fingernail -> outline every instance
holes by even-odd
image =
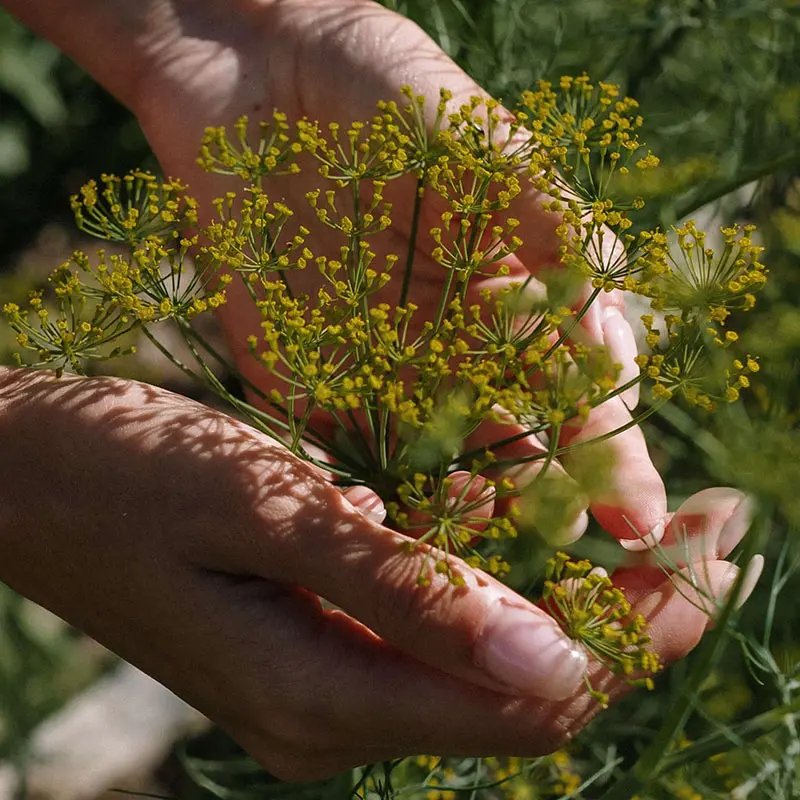
[[[763,555],[757,553],[751,559],[746,568],[744,576],[742,580],[736,603],[736,609],[741,608],[751,595],[762,573],[765,563]]]
[[[741,541],[749,528],[752,521],[755,509],[755,502],[745,494],[724,525],[720,533],[717,546],[718,553],[724,557]]]
[[[701,576],[699,582],[707,585],[698,593],[700,600],[700,604],[713,620],[726,604],[740,571],[737,566],[730,563],[724,573],[718,577],[711,575],[707,579]],[[741,581],[740,588],[736,601],[736,609],[741,608],[753,592],[764,567],[764,557],[757,553],[748,563]],[[709,607],[708,598],[709,594],[713,600],[713,607]]]
[[[665,531],[665,524],[662,519],[645,535],[636,539],[622,539],[618,541],[622,547],[630,552],[642,552],[653,549],[663,538]]]
[[[350,504],[363,515],[373,521],[378,523],[382,523],[386,515],[386,510],[379,496],[373,491],[366,486],[360,485],[347,489],[343,494]]]
[[[520,693],[550,700],[563,700],[573,694],[581,684],[587,668],[588,660],[584,650],[564,634],[554,620],[541,611],[516,606],[500,598],[490,607],[484,626],[475,647],[475,662],[499,682]]]

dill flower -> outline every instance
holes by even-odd
[[[766,268],[758,258],[763,249],[752,241],[753,226],[730,226],[721,229],[723,245],[719,252],[706,245],[706,234],[691,221],[673,230],[677,244],[670,248],[665,236],[658,237],[647,268],[649,277],[641,285],[641,292],[650,298],[653,309],[664,312],[657,324],[652,313],[642,317],[647,333],[646,340],[652,352],[638,356],[637,362],[652,383],[655,397],[666,401],[678,392],[692,404],[712,411],[719,402],[736,402],[742,389],[750,387],[750,377],[759,370],[759,361],[750,354],[738,352],[739,335],[732,323],[739,314],[749,312],[756,303],[756,293],[766,283]]]
[[[560,552],[548,561],[542,597],[542,603],[568,636],[578,642],[601,663],[616,675],[623,676],[630,685],[652,688],[652,674],[661,669],[657,654],[648,648],[651,640],[646,631],[646,621],[641,615],[631,616],[631,607],[623,592],[613,585],[609,577],[586,560],[574,561],[566,553]],[[588,692],[604,706],[608,703],[607,695],[595,689],[587,676],[586,681]]]
[[[89,182],[71,201],[77,224],[84,232],[116,244],[92,257],[79,252],[52,274],[48,292],[2,308],[20,348],[38,365],[81,371],[85,364],[130,350],[127,336],[144,335],[186,372],[203,381],[257,428],[332,475],[338,486],[369,486],[385,501],[388,524],[409,534],[408,556],[419,560],[418,583],[445,580],[462,585],[461,561],[502,577],[509,572],[507,541],[533,532],[553,544],[568,540],[603,467],[596,457],[582,475],[565,476],[558,458],[603,444],[595,439],[564,446],[561,433],[634,383],[647,382],[659,403],[679,394],[705,408],[736,399],[758,370],[758,358],[737,351],[736,315],[751,308],[767,274],[750,227],[725,228],[721,252],[715,254],[692,222],[668,234],[658,229],[632,231],[641,200],[622,197],[620,175],[657,168],[658,160],[640,142],[637,104],[609,83],[594,84],[584,74],[526,92],[511,116],[488,98],[473,98],[454,109],[449,92],[442,90],[429,126],[424,99],[404,91],[405,100],[380,102],[371,119],[320,124],[311,119],[291,121],[279,109],[263,123],[240,118],[230,130],[212,126],[203,136],[198,164],[230,179],[233,187],[214,202],[209,224],[198,224],[198,205],[181,183],[138,171]],[[542,600],[567,633],[610,669],[636,685],[648,685],[658,665],[640,618],[632,618],[623,594],[590,564],[558,553],[549,564]],[[576,342],[573,333],[602,291],[633,291],[650,299],[655,313],[644,317],[649,352],[637,358],[641,373],[620,387],[620,370],[606,348]],[[235,280],[258,308],[258,323],[242,344],[265,376],[261,383],[237,364],[230,367],[252,396],[249,402],[231,394],[208,366],[221,358],[195,325],[197,316],[220,308]],[[544,210],[558,214],[559,264],[538,280],[510,278],[510,262],[523,244],[524,224],[514,204],[532,189],[542,194]],[[510,422],[523,430],[511,438],[542,437],[542,452],[506,457],[509,436],[484,434]],[[176,328],[193,361],[183,364],[160,342],[156,324],[166,322]],[[533,462],[535,478],[519,487],[503,470]],[[429,296],[410,295],[423,248]],[[290,203],[279,191],[302,172],[303,194]],[[509,276],[504,289],[478,289],[479,280]],[[408,245],[398,250],[396,225],[401,216],[409,231]],[[407,185],[407,209],[396,206]]]
[[[71,197],[71,207],[79,228],[89,234],[108,241],[118,241],[130,244],[139,242],[150,236],[174,235],[178,229],[197,223],[196,200],[185,194],[186,187],[177,180],[160,181],[151,172],[135,170],[122,177],[106,174],[100,176],[100,185],[92,179],[80,189],[80,193]]]

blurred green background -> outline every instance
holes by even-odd
[[[798,762],[800,737],[789,722],[752,743],[736,724],[797,700],[800,653],[797,612],[800,505],[799,360],[800,356],[800,3],[794,0],[385,0],[384,4],[418,21],[456,61],[497,97],[510,100],[538,79],[586,72],[594,79],[612,80],[641,102],[647,143],[664,164],[640,189],[648,198],[647,222],[667,225],[694,213],[707,222],[752,221],[759,226],[771,279],[756,311],[747,319],[746,348],[763,359],[759,382],[743,403],[710,416],[678,405],[667,407],[646,426],[652,452],[674,502],[707,485],[727,484],[752,492],[761,507],[755,527],[768,560],[765,575],[723,650],[715,653],[686,734],[693,742],[724,730],[729,741],[724,770],[701,765],[674,771],[649,790],[647,797],[727,797],[770,798],[800,797]],[[67,197],[92,175],[154,164],[135,120],[67,59],[0,11],[0,300],[21,295],[76,246]],[[30,736],[39,723],[109,667],[110,659],[66,627],[50,621],[5,589],[0,597],[0,760],[25,769]],[[602,717],[602,737],[590,727],[576,752],[589,773],[609,758],[610,749],[630,761],[653,734],[695,663],[691,658],[660,679],[656,692],[637,696]],[[246,795],[233,791],[218,774],[203,790],[168,769],[170,791],[179,797],[272,797],[275,791],[265,787]],[[214,738],[196,745],[205,753],[222,753]],[[579,796],[600,797],[602,780]],[[0,334],[0,355],[8,356],[8,334]]]

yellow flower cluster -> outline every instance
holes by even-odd
[[[750,387],[750,377],[760,369],[756,357],[735,352],[739,334],[730,324],[734,314],[750,311],[756,303],[755,293],[766,283],[766,269],[759,259],[762,248],[752,242],[753,225],[721,228],[722,248],[718,253],[706,244],[706,234],[690,221],[673,230],[677,246],[670,248],[666,235],[659,233],[650,236],[646,279],[641,286],[642,293],[652,298],[653,309],[665,312],[657,322],[652,313],[642,317],[647,332],[646,340],[652,352],[638,356],[636,361],[653,384],[653,394],[665,401],[680,392],[689,402],[712,411],[719,402],[735,402],[741,390]]]
[[[24,350],[32,351],[40,362],[53,367],[59,376],[65,369],[80,372],[85,361],[94,358],[110,358],[136,352],[133,344],[118,344],[110,350],[107,345],[124,339],[135,325],[119,308],[92,304],[82,291],[82,287],[68,267],[62,267],[51,275],[50,280],[56,299],[56,309],[48,309],[43,300],[43,292],[35,291],[30,294],[26,308],[11,302],[3,305],[2,311],[10,327],[15,331],[17,344]],[[18,352],[14,358],[19,365],[24,364]]]
[[[231,141],[224,127],[210,127],[206,130],[202,140],[200,153],[197,164],[207,171],[236,176],[249,183],[257,183],[262,176],[271,175],[296,174],[299,170],[294,158],[300,151],[300,145],[289,136],[290,127],[286,115],[275,110],[270,121],[259,122],[258,144],[254,149],[249,142],[248,118],[242,115],[233,126],[235,141]]]
[[[405,777],[404,784],[413,792],[409,795],[416,800],[454,800],[466,793],[483,795],[482,789],[486,789],[499,800],[554,800],[570,796],[579,789],[582,782],[573,760],[566,750],[558,750],[550,755],[535,759],[523,759],[518,757],[470,759],[451,759],[422,755],[409,760],[407,769],[414,774]]]
[[[658,166],[658,158],[648,151],[643,151],[637,132],[643,126],[643,118],[637,114],[638,104],[633,98],[619,96],[619,86],[601,82],[595,86],[585,74],[577,77],[562,76],[557,89],[548,81],[540,81],[537,90],[523,93],[519,118],[535,135],[541,155],[539,160],[549,173],[560,173],[557,184],[562,190],[589,205],[604,200],[615,173],[628,174],[631,163],[643,171]]]
[[[612,85],[579,76],[527,91],[512,112],[478,96],[457,107],[445,90],[432,111],[408,90],[405,102],[383,101],[369,120],[323,126],[312,120],[291,121],[279,111],[254,127],[243,116],[231,129],[207,129],[198,164],[243,184],[215,201],[212,221],[200,227],[196,202],[180,183],[139,171],[89,182],[71,202],[80,229],[116,245],[92,258],[78,252],[51,277],[55,308],[39,293],[26,306],[7,304],[3,310],[21,346],[43,364],[80,371],[85,361],[118,353],[121,336],[140,331],[164,351],[153,324],[170,321],[185,340],[194,362],[179,366],[204,380],[254,423],[347,485],[367,485],[383,497],[389,523],[418,537],[412,551],[423,553],[420,584],[442,574],[458,585],[462,580],[452,556],[500,575],[508,569],[498,543],[517,534],[517,518],[487,513],[492,501],[515,509],[533,496],[560,498],[566,515],[530,514],[525,518],[536,530],[563,526],[585,491],[577,482],[547,481],[549,464],[560,455],[560,429],[617,394],[619,369],[605,348],[575,343],[576,327],[602,292],[623,288],[647,296],[658,314],[645,316],[650,353],[639,357],[639,377],[660,400],[678,394],[708,409],[719,399],[734,400],[758,369],[758,361],[736,351],[735,314],[750,309],[766,275],[750,227],[723,229],[723,248],[715,254],[692,222],[673,230],[633,230],[641,199],[626,197],[620,176],[657,167],[658,160],[640,143],[637,104]],[[606,663],[632,680],[657,668],[638,620],[629,621],[623,596],[582,562],[574,564],[558,556],[545,588],[546,601],[571,634]],[[205,357],[219,358],[194,325],[196,315],[222,306],[232,280],[238,281],[260,311],[260,326],[250,332],[246,346],[269,375],[266,390],[233,368],[260,402],[254,406],[232,396],[207,367]],[[541,289],[532,278],[509,280],[504,289],[478,289],[478,280],[509,275],[522,248],[529,198],[538,194],[545,209],[557,215],[558,260]],[[534,492],[503,481],[494,453],[503,441],[466,445],[487,424],[510,418],[524,427],[524,435],[548,434],[549,451],[528,457],[544,462]],[[471,476],[455,487],[453,473]],[[307,441],[327,454],[312,456]],[[588,281],[588,293],[573,290]],[[496,480],[480,477],[489,468]]]
[[[566,634],[580,644],[613,673],[624,677],[630,685],[652,687],[652,675],[661,668],[657,654],[648,648],[651,640],[646,632],[646,622],[641,615],[632,616],[630,604],[621,590],[615,587],[607,575],[596,570],[588,560],[573,561],[566,553],[559,552],[548,561],[542,597],[543,605],[562,627]],[[591,694],[604,706],[608,703],[608,695],[593,688],[587,676],[587,686]]]
[[[508,517],[489,517],[481,512],[496,496],[496,487],[506,491],[514,487],[505,480],[499,487],[491,480],[485,480],[473,472],[455,492],[451,491],[453,480],[447,476],[437,480],[426,473],[417,473],[396,486],[398,501],[387,503],[387,510],[400,529],[415,533],[415,542],[408,547],[412,551],[429,544],[434,549],[426,549],[417,581],[423,586],[431,583],[426,564],[431,558],[434,563],[434,572],[447,575],[455,586],[463,585],[463,578],[453,566],[450,555],[460,556],[470,566],[482,568],[491,573],[503,577],[509,570],[509,565],[497,554],[487,555],[474,547],[477,539],[494,540],[516,537],[516,528]]]
[[[105,174],[100,177],[100,186],[93,179],[84,185],[78,195],[71,197],[71,205],[78,227],[89,234],[105,240],[135,244],[149,237],[173,236],[178,230],[197,225],[197,201],[185,193],[186,186],[175,180],[160,181],[150,172],[135,170],[121,177]]]

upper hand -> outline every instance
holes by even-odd
[[[165,172],[189,181],[191,191],[208,210],[213,198],[238,187],[227,178],[202,172],[194,162],[202,134],[207,125],[230,124],[243,113],[255,119],[269,117],[275,107],[295,119],[305,115],[322,123],[371,118],[379,99],[398,99],[405,83],[429,99],[428,110],[432,115],[441,86],[452,90],[454,106],[484,92],[413,23],[367,0],[346,0],[334,3],[317,0],[281,0],[251,4],[250,12],[232,15],[217,2],[185,3],[175,0],[158,0],[159,14],[151,14],[152,27],[139,32],[138,79],[130,101]],[[591,497],[591,508],[602,525],[617,538],[639,545],[643,536],[663,533],[667,506],[663,484],[651,461],[640,428],[632,427],[612,438],[602,453],[608,476],[602,491]],[[543,211],[540,197],[532,189],[519,200],[513,214],[522,219],[523,248],[507,261],[512,271],[508,278],[475,281],[475,291],[525,277],[557,261],[556,217]],[[621,311],[621,292],[600,296],[581,323],[585,334],[595,344],[606,344],[629,378],[637,350],[633,334]],[[258,331],[260,318],[248,295],[234,282],[219,316],[239,368],[252,382],[263,385],[270,379],[244,346],[247,336]],[[441,209],[430,192],[424,201],[410,297],[420,308],[417,320],[432,314],[444,281],[444,269],[431,258],[424,246],[429,228],[440,223]],[[304,194],[317,185],[313,165],[301,175],[266,183],[266,190],[284,199],[299,219],[314,231],[314,248],[319,252],[337,252],[340,241],[316,223]],[[393,201],[393,227],[370,243],[381,261],[381,250],[403,254],[408,239],[414,182],[404,179],[387,186],[387,197]],[[565,444],[593,438],[625,426],[632,416],[619,396],[595,408],[584,425],[564,430]],[[291,275],[294,289],[313,291],[322,280],[310,269]],[[399,293],[399,278],[388,285],[387,295]]]

